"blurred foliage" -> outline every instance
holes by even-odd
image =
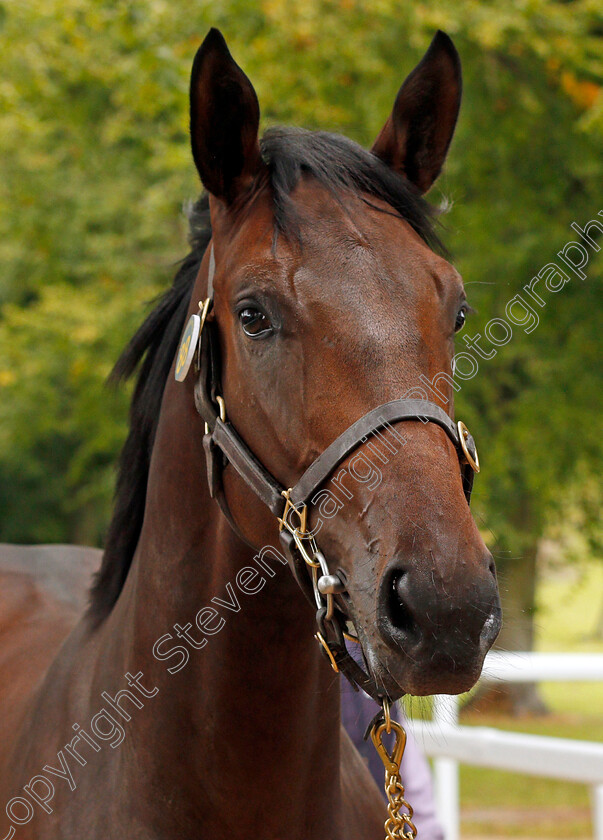
[[[466,335],[481,331],[491,317],[504,317],[505,303],[575,235],[569,223],[584,224],[601,210],[603,114],[603,14],[600,0],[432,0],[403,4],[388,0],[310,0],[292,5],[284,0],[187,2],[180,0],[24,0],[0,3],[0,139],[0,532],[7,541],[100,541],[110,512],[113,467],[125,429],[127,395],[104,387],[104,380],[121,347],[143,317],[146,302],[166,286],[186,246],[181,205],[199,191],[187,138],[187,88],[193,54],[210,25],[222,28],[234,55],[257,87],[265,126],[282,122],[339,131],[366,145],[373,140],[389,112],[397,90],[439,26],[453,36],[464,63],[465,93],[460,122],[445,173],[432,193],[434,202],[450,196],[455,206],[445,219],[446,236],[477,312],[467,325]],[[485,469],[477,484],[475,507],[484,526],[510,554],[530,550],[544,532],[577,515],[578,526],[595,546],[601,448],[602,387],[597,365],[603,260],[592,257],[584,282],[574,277],[559,293],[547,293],[538,328],[528,335],[517,326],[512,340],[461,389],[458,409],[477,436]],[[588,503],[580,504],[581,487],[587,488]]]

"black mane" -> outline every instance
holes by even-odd
[[[90,615],[95,622],[102,621],[111,610],[120,594],[129,570],[142,527],[150,459],[165,385],[182,331],[194,283],[205,250],[211,238],[208,197],[204,194],[191,208],[189,214],[191,251],[181,265],[172,284],[131,340],[114,368],[112,379],[128,379],[140,367],[130,411],[130,430],[120,457],[114,514],[108,530],[103,561],[91,592]],[[389,204],[393,212],[402,216],[430,247],[442,253],[443,249],[434,229],[434,208],[424,200],[406,179],[396,174],[373,154],[343,136],[292,128],[267,130],[261,142],[262,156],[267,166],[269,188],[272,194],[276,232],[299,238],[302,224],[290,195],[302,175],[310,175],[341,200],[350,193],[381,199]]]

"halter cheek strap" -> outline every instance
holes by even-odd
[[[317,606],[318,639],[334,669],[345,674],[355,688],[361,688],[379,702],[385,693],[348,653],[345,642],[349,613],[345,596],[345,586],[336,575],[330,575],[326,562],[307,526],[308,507],[314,494],[343,460],[365,441],[368,436],[393,423],[404,421],[432,422],[442,428],[454,445],[459,458],[464,492],[469,504],[475,471],[479,472],[479,463],[474,440],[462,422],[454,423],[442,408],[433,402],[419,399],[398,399],[374,408],[341,433],[310,465],[292,488],[286,489],[266,470],[227,419],[224,401],[221,395],[219,340],[216,322],[207,318],[212,306],[215,265],[213,246],[209,248],[208,298],[199,304],[200,313],[192,318],[199,318],[200,327],[196,336],[196,368],[199,374],[194,391],[196,408],[205,422],[204,444],[209,489],[236,533],[249,544],[232,518],[223,489],[223,471],[229,463],[255,494],[278,519],[281,540],[296,580],[311,602]],[[182,380],[188,372],[177,367],[176,377]],[[189,333],[190,320],[183,337]]]

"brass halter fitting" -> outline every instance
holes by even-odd
[[[201,368],[202,335],[204,326],[213,303],[213,299],[209,297],[204,300],[200,300],[198,303],[199,310],[198,315],[200,319],[200,324],[199,335],[197,341],[197,347],[195,357],[195,367],[198,372]]]
[[[467,439],[469,436],[469,430],[463,422],[459,420],[457,426],[461,448],[467,462],[471,467],[475,473],[480,473],[480,468],[479,459],[476,446],[474,450],[475,458],[471,455],[467,446]]]
[[[286,529],[293,535],[303,539],[307,534],[307,505],[297,506],[290,500],[291,487],[289,489],[282,491],[282,496],[285,498],[286,502],[282,517],[278,518],[279,526],[279,531]],[[294,528],[288,517],[293,513],[298,517],[298,526]]]
[[[385,831],[385,840],[414,840],[418,831],[412,821],[413,809],[406,800],[403,786],[400,777],[400,767],[406,744],[406,733],[402,726],[391,718],[389,701],[384,697],[383,702],[383,714],[376,719],[370,730],[371,740],[384,765],[385,771],[385,791],[388,801],[388,815],[384,825]],[[395,738],[393,749],[389,751],[382,741],[384,733],[393,733]]]
[[[339,673],[339,668],[332,652],[328,644],[321,633],[317,632],[315,635],[316,639],[322,647],[325,652],[326,653],[331,665],[331,667],[335,673]]]
[[[220,395],[216,396],[216,401],[218,405],[219,409],[219,417],[222,422],[226,423],[226,414],[225,401]],[[209,427],[207,423],[205,423],[205,434],[209,434]]]
[[[199,311],[199,315],[201,320],[201,330],[202,330],[210,308],[212,303],[212,299],[208,297],[204,300],[198,302]]]

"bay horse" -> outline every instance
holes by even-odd
[[[206,193],[191,210],[192,248],[172,286],[133,338],[115,369],[119,377],[139,371],[118,477],[116,505],[103,553],[74,547],[2,548],[0,840],[212,839],[373,840],[382,834],[384,810],[378,789],[340,726],[338,668],[385,703],[408,693],[462,692],[473,685],[501,625],[495,568],[466,503],[477,455],[468,430],[453,423],[452,343],[468,309],[461,278],[444,256],[435,234],[433,213],[423,197],[442,168],[457,119],[461,94],[460,59],[450,39],[440,31],[397,95],[391,114],[370,151],[336,134],[271,128],[258,139],[259,107],[255,91],[217,30],[211,30],[194,59],[190,89],[192,154]],[[341,641],[344,632],[359,639],[366,668],[351,669]],[[298,583],[317,603],[310,610]],[[85,593],[96,569],[88,606]]]

